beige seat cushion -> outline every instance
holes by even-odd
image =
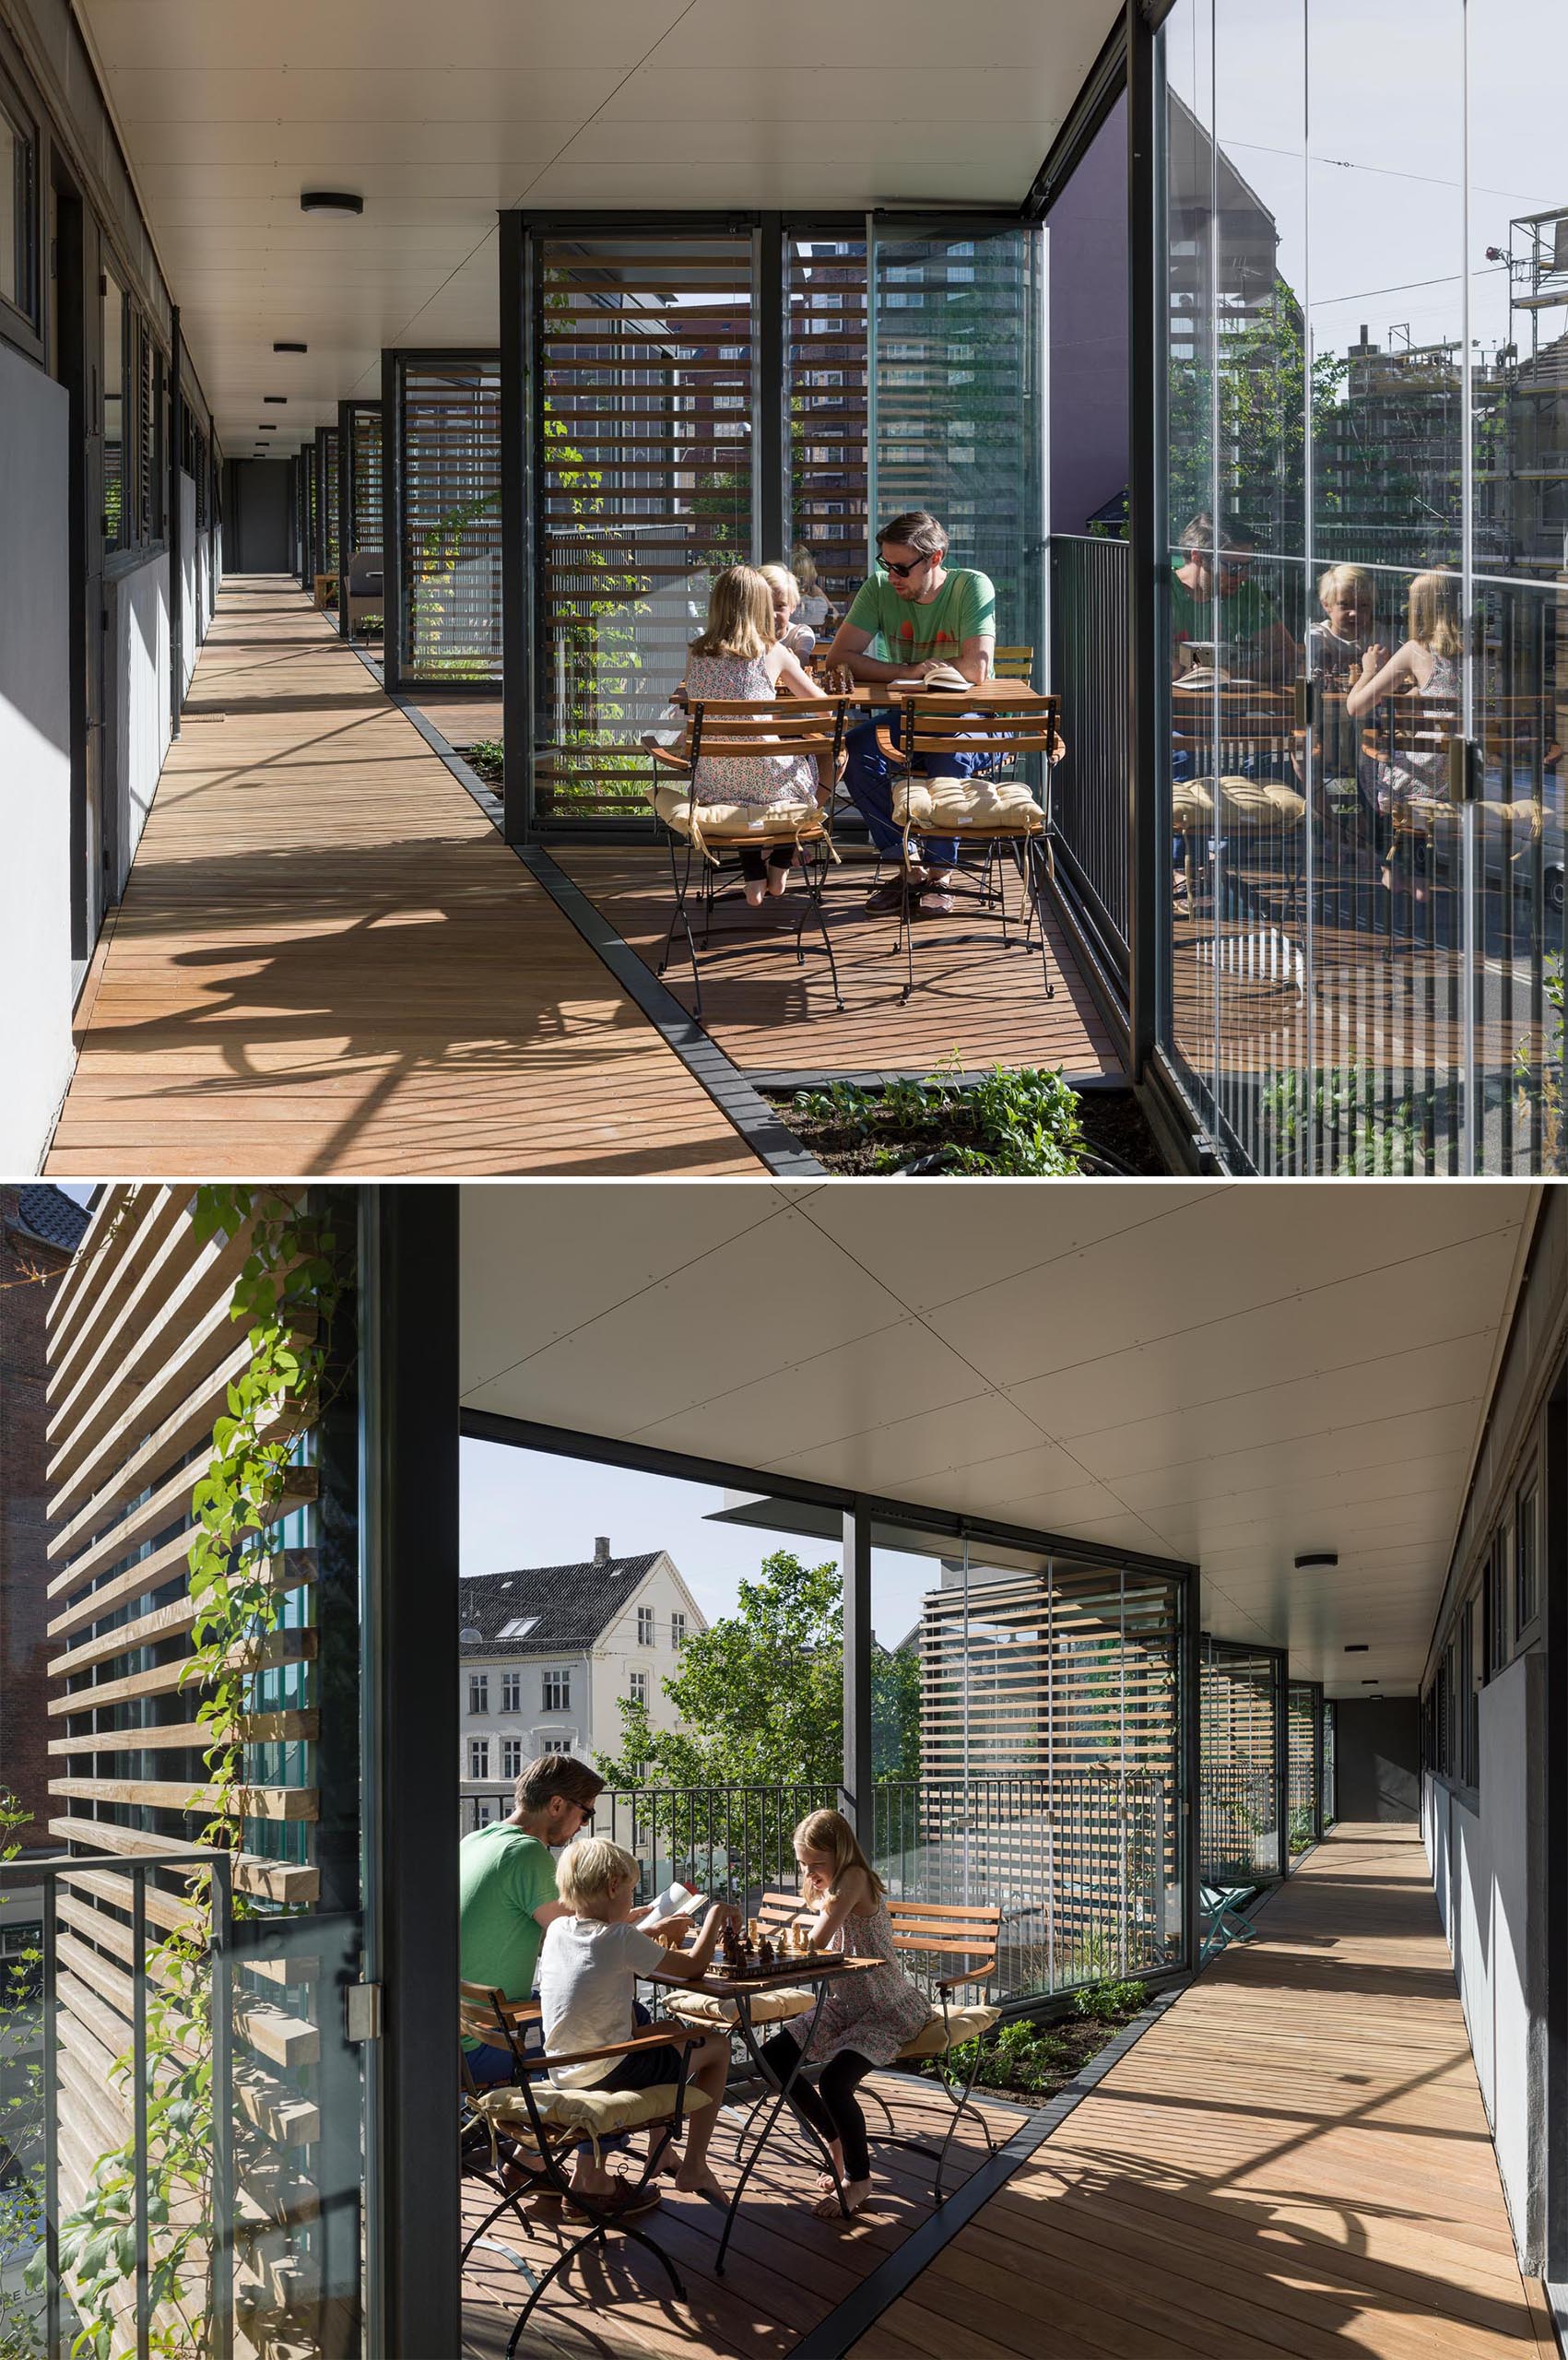
[[[1216,785],[1220,796],[1223,823],[1231,829],[1299,827],[1306,817],[1306,800],[1298,791],[1280,782],[1258,782],[1237,775],[1225,775],[1217,780],[1206,777],[1173,790],[1173,808],[1179,811],[1181,796],[1190,796],[1196,810],[1211,812]]]
[[[765,807],[725,803],[698,804],[696,814],[699,836],[706,842],[733,844],[791,841],[805,830],[814,833],[820,816],[814,802]],[[688,834],[689,791],[685,786],[659,783],[649,790],[657,816],[678,836]]]
[[[687,2024],[728,2026],[738,2021],[736,2002],[705,1993],[679,1993],[666,1999],[666,2011]],[[803,2013],[814,2004],[810,1990],[786,1987],[753,1994],[749,2009],[753,2024],[785,2022]]]
[[[597,2140],[668,2118],[676,2106],[677,2084],[660,2083],[643,2090],[611,2091],[592,2086],[560,2089],[547,2082],[536,2084],[535,2095],[539,2119],[553,2129],[580,2130]],[[495,2130],[527,2130],[532,2128],[523,2090],[510,2086],[487,2093],[477,2101],[477,2108]],[[683,2099],[687,2114],[712,2102],[705,2092],[689,2083]]]
[[[976,2005],[950,2011],[946,2022],[938,2010],[920,2031],[898,2051],[900,2060],[921,2059],[943,2054],[950,2045],[957,2045],[980,2036],[998,2023],[1000,2011],[994,2007]]]
[[[1036,834],[1043,832],[1044,817],[1027,785],[1019,780],[922,775],[894,785],[892,791],[893,818],[902,825],[907,814],[911,826],[937,834],[1007,832]]]

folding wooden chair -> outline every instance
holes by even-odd
[[[899,743],[886,726],[878,726],[878,746],[893,772],[892,815],[903,831],[903,881],[897,947],[907,954],[906,981],[900,1004],[906,1004],[914,988],[913,906],[919,893],[910,876],[916,837],[949,839],[980,847],[986,856],[977,890],[961,883],[958,891],[984,913],[994,897],[998,903],[1002,948],[1011,948],[1004,872],[996,856],[1009,848],[1020,876],[1025,912],[1020,946],[1028,949],[1038,919],[1043,994],[1052,998],[1043,895],[1048,829],[1047,814],[1025,781],[1004,773],[1026,753],[1052,753],[1057,742],[1058,701],[1055,697],[1005,699],[970,706],[959,691],[935,692],[904,702]],[[960,774],[949,766],[958,754],[985,759],[984,775]]]
[[[806,700],[787,697],[774,700],[692,700],[684,741],[678,749],[649,745],[654,773],[649,795],[668,842],[675,903],[657,972],[666,973],[678,930],[684,934],[693,975],[696,1016],[701,1016],[701,980],[690,904],[695,892],[702,953],[713,957],[757,948],[759,935],[751,927],[711,949],[712,915],[718,902],[737,898],[738,860],[724,885],[723,856],[747,848],[766,853],[785,843],[799,856],[805,883],[793,936],[797,965],[805,967],[804,932],[808,917],[814,920],[826,953],[835,1006],[844,1008],[820,898],[828,863],[834,859],[829,815],[817,798],[771,807],[698,802],[695,793],[698,764],[704,754],[760,761],[782,756],[825,759],[835,776],[843,739],[846,710],[844,699]]]
[[[494,2246],[488,2232],[510,2211],[528,2236],[532,2229],[520,2201],[525,2193],[566,2198],[590,2219],[587,2230],[563,2247],[541,2273],[504,2247],[497,2248],[518,2268],[530,2288],[507,2345],[507,2360],[513,2360],[529,2318],[548,2287],[587,2247],[605,2244],[612,2229],[657,2256],[679,2302],[689,2299],[675,2263],[637,2218],[611,2209],[606,2199],[572,2188],[563,2166],[577,2148],[634,2130],[649,2130],[648,2150],[640,2177],[621,2183],[640,2191],[648,2189],[672,2140],[679,2136],[687,2113],[711,2103],[703,2091],[689,2085],[690,2052],[704,2036],[664,2023],[597,2049],[554,2054],[526,2051],[511,2005],[500,1992],[489,1992],[483,2005],[466,1996],[474,1987],[465,1986],[459,2012],[460,2033],[512,2052],[514,2081],[488,2090],[472,2089],[470,2111],[493,2140],[494,2187],[501,2187],[500,2200],[466,2239],[461,2251],[460,2269],[480,2245]],[[613,2060],[667,2044],[682,2049],[678,2081],[634,2091],[606,2090],[596,2085],[553,2088],[545,2081],[553,2067]],[[525,2155],[538,2159],[531,2181],[525,2187],[505,2187],[498,2152],[502,2139],[526,2142]]]

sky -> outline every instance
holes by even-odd
[[[465,1575],[531,1565],[581,1562],[593,1556],[596,1536],[607,1535],[613,1554],[629,1556],[666,1548],[709,1621],[734,1609],[739,1579],[754,1575],[769,1550],[791,1546],[788,1537],[704,1521],[726,1501],[717,1489],[466,1439],[462,1445],[460,1570]],[[921,1596],[933,1585],[934,1561],[877,1551],[873,1561],[873,1625],[876,1637],[891,1646],[904,1636],[919,1618]],[[809,1536],[793,1545],[807,1563],[843,1562],[838,1546]]]
[[[1463,257],[1470,263],[1468,334],[1484,348],[1528,336],[1528,316],[1510,313],[1506,271],[1485,258],[1487,246],[1507,247],[1510,218],[1568,203],[1568,146],[1562,135],[1562,95],[1568,84],[1568,8],[1562,0],[1180,0],[1166,28],[1172,86],[1208,119],[1206,25],[1214,22],[1213,106],[1220,147],[1277,218],[1281,275],[1307,302],[1318,350],[1341,353],[1366,323],[1373,341],[1386,347],[1392,325],[1408,325],[1414,344],[1458,338],[1465,333]],[[1561,336],[1568,320],[1557,310],[1543,320],[1543,336]],[[1468,230],[1463,205],[1467,142],[1469,192]]]

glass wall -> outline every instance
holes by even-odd
[[[1200,1806],[1199,1873],[1205,1884],[1223,1889],[1280,1876],[1284,1871],[1279,1806],[1279,1717],[1283,1663],[1277,1651],[1235,1646],[1204,1638],[1200,1693]]]
[[[879,1523],[873,1527],[874,1858],[894,1896],[1002,1906],[999,1989],[1008,1999],[1046,1994],[1092,1980],[1146,1975],[1181,1956],[1182,1823],[1179,1798],[1180,1584],[1171,1575],[1114,1564],[1094,1564],[961,1536]]]
[[[500,678],[501,665],[500,360],[475,355],[399,355],[395,419],[400,529],[401,640],[397,650],[401,681],[482,687]]]
[[[1568,209],[1553,100],[1568,69],[1568,20],[1546,0],[1466,8],[1462,0],[1178,0],[1163,30],[1164,215],[1171,879],[1163,1025],[1230,1159],[1271,1173],[1547,1171],[1561,1169],[1562,832],[1556,643],[1568,520]]]

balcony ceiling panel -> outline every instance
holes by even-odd
[[[657,1183],[608,1192],[542,1184],[526,1191],[525,1224],[491,1190],[464,1190],[464,1401],[511,1415],[733,1461],[739,1468],[862,1488],[1202,1565],[1205,1624],[1220,1637],[1290,1646],[1294,1671],[1352,1696],[1368,1678],[1407,1693],[1419,1680],[1534,1206],[1530,1190],[1456,1183],[1432,1190],[1377,1186],[877,1186],[700,1190]],[[1296,1571],[1297,1554],[1335,1550],[1338,1568]],[[757,1207],[737,1230],[735,1201]]]
[[[753,0],[277,0],[264,10],[203,0],[77,0],[221,440],[247,447],[263,392],[289,393],[291,432],[332,421],[337,399],[376,388],[383,343],[498,343],[496,210],[523,204],[595,207],[862,207],[905,203],[1016,204],[1022,198],[1118,12],[1114,0],[972,0],[959,22],[938,0],[910,0],[896,13],[803,0],[784,15]],[[339,299],[331,381],[301,366],[280,384],[270,348],[275,338],[317,342],[335,273]],[[298,195],[310,184],[347,188],[367,200],[357,220],[301,217]]]

